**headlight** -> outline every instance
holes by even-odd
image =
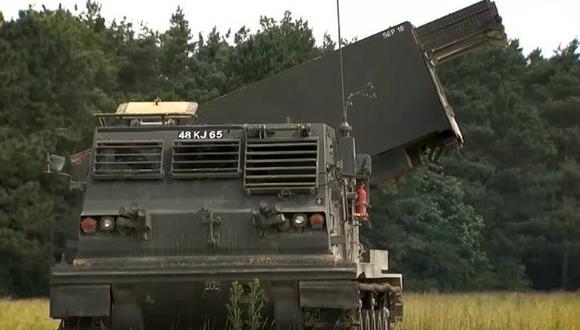
[[[304,227],[306,224],[307,218],[305,214],[295,214],[293,217],[292,221],[295,226],[298,227]]]
[[[114,230],[115,226],[115,222],[114,218],[109,216],[104,216],[106,217],[102,217],[99,223],[99,227],[100,231],[102,231],[109,232]]]

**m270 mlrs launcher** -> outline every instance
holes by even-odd
[[[387,251],[365,249],[358,236],[367,219],[368,188],[371,182],[397,177],[424,163],[437,158],[445,148],[461,146],[463,139],[435,71],[436,66],[486,43],[504,43],[503,25],[493,2],[483,1],[417,28],[405,22],[343,48],[345,95],[355,95],[366,86],[372,86],[375,97],[354,100],[349,108],[350,125],[340,119],[342,106],[337,53],[331,53],[199,106],[193,102],[131,102],[120,105],[116,113],[98,115],[100,126],[95,129],[92,149],[72,157],[71,162],[84,171],[84,201],[80,217],[71,220],[71,241],[62,261],[51,269],[50,314],[61,321],[60,329],[225,329],[231,282],[238,281],[243,287],[241,307],[247,304],[246,284],[259,278],[264,294],[263,318],[267,328],[292,329],[390,329],[403,317],[401,274],[389,273]]]

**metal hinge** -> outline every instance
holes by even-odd
[[[199,213],[201,214],[202,225],[208,225],[208,245],[212,247],[217,247],[219,244],[219,232],[217,232],[217,228],[214,226],[219,226],[222,222],[222,218],[219,216],[215,216],[212,209],[200,209]]]

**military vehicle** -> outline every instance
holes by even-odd
[[[241,282],[246,296],[248,282],[259,278],[263,291],[265,328],[294,329],[389,329],[403,317],[401,274],[389,273],[387,251],[365,249],[359,238],[359,230],[367,221],[367,188],[371,182],[397,177],[464,142],[435,71],[435,65],[461,55],[485,43],[504,43],[503,27],[493,2],[484,1],[415,29],[408,21],[344,48],[344,83],[352,126],[341,117],[342,106],[337,52],[331,53],[202,105],[191,102],[131,102],[120,105],[115,114],[98,114],[100,126],[95,129],[92,149],[72,158],[77,168],[86,168],[84,202],[80,216],[71,223],[75,244],[51,270],[50,317],[62,320],[60,329],[224,329],[231,282]],[[374,97],[359,97],[367,86],[372,86]],[[50,169],[55,173],[63,168],[61,160],[56,161]]]

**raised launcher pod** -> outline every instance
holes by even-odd
[[[357,153],[369,153],[373,158],[373,180],[397,177],[428,159],[436,159],[446,146],[461,146],[463,140],[452,109],[447,101],[434,69],[436,64],[461,55],[487,43],[497,44],[506,42],[503,27],[494,2],[483,1],[417,28],[408,22],[401,23],[343,48],[345,96],[361,94],[368,86],[372,86],[376,98],[353,97],[349,111],[349,120],[353,128],[353,135],[357,140]],[[341,99],[338,52],[335,51],[200,105],[198,112],[199,122],[207,124],[224,124],[224,120],[234,123],[254,122],[267,123],[278,123],[289,117],[296,122],[322,122],[338,128],[341,122]]]

